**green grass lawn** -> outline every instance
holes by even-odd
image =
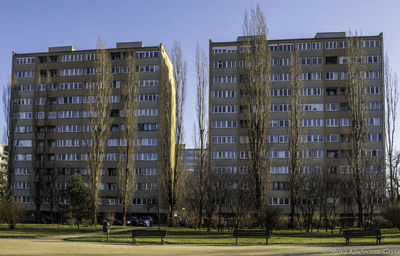
[[[292,230],[284,230],[280,231],[273,231],[270,240],[269,238],[269,244],[311,245],[327,246],[330,245],[345,245],[345,240],[338,230],[335,230],[334,233],[322,231],[309,233]],[[215,231],[208,233],[205,231],[196,231],[192,229],[178,228],[167,228],[167,236],[165,239],[165,244],[181,244],[214,245],[231,245],[235,243],[235,238],[233,238],[232,231],[227,231],[219,233]],[[382,243],[385,244],[400,244],[400,231],[396,229],[382,229],[383,236]],[[108,242],[115,243],[132,243],[131,232],[123,232],[115,234],[111,234]],[[265,239],[261,238],[239,238],[239,244],[252,245],[265,245]],[[103,234],[102,235],[76,238],[67,239],[73,241],[106,242],[106,238]],[[373,238],[363,238],[361,239],[350,239],[350,245],[375,245],[377,239]],[[137,244],[160,244],[160,239],[158,238],[137,238]]]
[[[16,229],[10,230],[6,224],[0,224],[0,238],[33,238],[54,236],[80,233],[84,233],[97,232],[102,230],[102,226],[97,224],[97,227],[87,226],[80,226],[79,231],[76,226],[53,224],[17,224]],[[111,229],[123,228],[124,227],[118,226],[112,226]]]

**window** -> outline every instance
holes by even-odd
[[[215,61],[214,60],[213,65],[212,67],[215,68],[236,68],[236,61],[232,60],[228,60],[226,61]]]
[[[322,57],[313,57],[312,60],[312,64],[314,65],[318,65],[322,64]]]
[[[320,72],[316,72],[318,73],[311,73],[312,77],[311,81],[312,80],[322,80],[322,73]]]
[[[237,137],[235,136],[212,136],[211,139],[211,143],[214,144],[236,144],[237,142]]]
[[[136,112],[136,116],[158,116],[158,109],[138,109]]]
[[[300,58],[300,64],[303,65],[311,65],[312,61],[311,63],[311,58]]]
[[[120,96],[118,95],[113,95],[115,96],[110,96],[109,98],[109,102],[112,103],[119,103],[120,101]]]
[[[268,151],[267,156],[269,158],[289,158],[289,151]]]
[[[311,43],[309,42],[305,42],[303,43],[298,43],[297,46],[297,50],[311,50]]]
[[[338,103],[327,103],[326,106],[326,111],[338,111]]]
[[[307,112],[314,111],[323,111],[323,106],[325,105],[321,104],[302,104],[301,106],[300,104],[300,109]]]
[[[343,127],[347,126],[351,126],[351,119],[346,118],[342,118],[341,120],[340,118],[340,126],[344,126]]]
[[[16,126],[15,128],[15,132],[18,133],[31,133],[32,131],[32,126]]]
[[[318,50],[322,49],[322,43],[320,42],[312,42],[312,49],[314,50]]]
[[[301,123],[301,126],[304,127],[323,127],[324,125],[323,119],[303,119]]]
[[[158,72],[159,70],[159,66],[157,65],[149,65],[145,66],[137,66],[136,69],[137,72]]]
[[[16,140],[15,142],[15,146],[18,147],[32,147],[32,140]]]
[[[272,96],[290,96],[291,94],[291,90],[289,89],[274,89],[270,90],[271,97]]]
[[[383,153],[384,152],[380,149],[371,149],[370,152],[370,156],[373,157],[382,157]]]
[[[382,119],[380,118],[368,118],[368,125],[373,126],[381,126],[382,124]]]
[[[287,166],[271,166],[270,169],[270,173],[273,174],[289,174],[289,167]]]
[[[339,142],[339,135],[337,134],[328,134],[326,137],[326,141],[329,142]]]
[[[236,83],[236,76],[214,76],[212,79],[213,83]]]
[[[237,158],[236,153],[235,151],[219,151],[217,152],[212,152],[212,159],[235,159]]]
[[[136,52],[135,55],[137,59],[146,58],[158,58],[159,56],[159,51],[139,51],[141,52]]]
[[[213,91],[211,92],[212,98],[236,98],[237,96],[237,92],[233,90],[229,90],[231,91]]]
[[[211,128],[237,128],[237,121],[212,121],[211,124]]]
[[[326,80],[338,80],[338,72],[326,72]]]
[[[367,93],[370,94],[381,94],[382,92],[382,87],[380,86],[369,86],[371,87],[367,87]]]
[[[367,48],[371,48],[380,47],[380,40],[365,40],[364,43],[364,47]]]
[[[139,123],[138,126],[138,131],[158,131],[158,124],[156,123]]]
[[[157,138],[143,138],[139,139],[136,139],[136,141],[135,145],[140,146],[156,146],[157,144]]]
[[[58,118],[79,118],[80,116],[80,112],[79,110],[73,111],[62,111],[58,112]]]
[[[32,116],[32,112],[20,112],[18,113],[17,114],[17,119],[32,119],[33,115]]]
[[[367,71],[365,74],[365,78],[370,79],[379,79],[381,76],[381,71]]]
[[[381,56],[368,56],[366,57],[367,63],[380,63],[381,61]]]
[[[307,151],[303,151],[303,158],[323,158],[324,156],[324,151],[322,150],[305,150]]]
[[[335,41],[328,41],[326,42],[325,43],[325,49],[336,49],[337,47],[337,42]]]
[[[157,168],[136,168],[135,170],[137,175],[144,175],[148,176],[157,175]]]
[[[322,88],[303,88],[301,94],[303,96],[322,96]]]
[[[108,139],[108,146],[111,147],[119,146],[119,140],[117,139]]]
[[[24,58],[15,58],[14,61],[15,64],[34,64],[35,62],[35,58],[33,57],[28,57]]]
[[[273,182],[272,185],[272,190],[288,190],[289,186],[289,182]]]
[[[369,102],[368,105],[368,109],[371,110],[379,110],[383,109],[382,104],[382,102]]]
[[[339,123],[338,119],[326,119],[326,127],[338,127],[338,123]]]
[[[382,141],[382,137],[383,137],[381,133],[370,133],[372,134],[368,134],[368,137],[369,141],[374,142],[378,141]]]
[[[138,87],[155,87],[159,86],[159,80],[139,80],[138,83]]]
[[[64,132],[80,132],[81,130],[81,126],[79,125],[62,125],[58,126],[58,127],[57,131],[61,133]]]
[[[139,97],[139,102],[151,102],[158,101],[159,99],[159,95],[157,94],[140,94]]]
[[[60,72],[60,76],[73,76],[82,75],[83,73],[83,69],[77,68],[72,68],[70,69],[61,69]]]
[[[17,78],[33,78],[35,76],[35,72],[33,71],[16,71],[15,73],[14,71],[14,76]]]
[[[32,159],[32,154],[15,154],[14,159],[14,160],[19,161],[31,161]]]
[[[236,105],[233,105],[229,106],[212,106],[212,113],[237,113],[237,107]]]
[[[304,142],[323,142],[324,140],[324,139],[323,135],[315,134],[311,135],[302,135],[301,137],[301,141]]]

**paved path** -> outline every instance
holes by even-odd
[[[209,256],[232,255],[325,255],[400,255],[400,245],[360,246],[352,246],[348,247],[344,246],[331,247],[313,246],[269,245],[265,246],[224,246],[194,245],[145,245],[133,246],[129,244],[118,244],[87,242],[74,242],[62,240],[66,238],[101,234],[102,232],[90,233],[32,239],[0,239],[0,255],[99,255],[141,255],[146,256],[155,255],[160,256],[181,255],[190,256],[205,255]],[[112,233],[132,230],[130,229],[124,229],[122,230],[111,230]]]

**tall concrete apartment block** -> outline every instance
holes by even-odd
[[[51,185],[51,177],[55,177],[54,183],[56,195],[53,199],[54,206],[66,203],[58,193],[66,187],[71,176],[78,171],[83,177],[84,182],[88,183],[87,144],[88,134],[84,135],[88,121],[88,97],[90,84],[96,81],[95,66],[96,50],[76,50],[71,46],[66,47],[50,47],[48,52],[21,54],[13,53],[12,76],[13,93],[19,106],[17,115],[15,164],[13,186],[14,197],[27,204],[29,210],[35,210],[34,200],[35,192],[33,185],[33,164],[42,158],[46,159],[44,176],[47,186]],[[158,179],[160,134],[163,129],[171,130],[170,145],[174,145],[173,119],[175,115],[172,107],[171,112],[166,114],[171,120],[169,128],[159,123],[162,107],[175,104],[175,90],[172,64],[163,46],[144,47],[142,42],[117,43],[116,48],[107,49],[111,59],[113,79],[110,101],[113,120],[110,137],[107,142],[104,158],[104,167],[101,174],[99,208],[100,213],[105,212],[122,213],[122,205],[117,188],[117,178],[118,158],[122,142],[121,137],[123,127],[121,95],[121,87],[127,82],[127,56],[135,56],[136,70],[139,75],[138,85],[139,90],[137,115],[138,119],[137,148],[135,164],[137,176],[137,189],[132,202],[128,209],[128,213],[151,215],[157,215],[158,207],[163,208],[163,203],[158,201]],[[45,212],[49,212],[52,198],[45,188],[41,210]],[[45,155],[35,155],[35,145],[39,147],[48,146]],[[46,132],[46,141],[43,141],[43,132]],[[164,92],[167,97],[160,97]],[[36,129],[37,137],[33,134]]]
[[[347,106],[345,93],[346,45],[347,37],[343,31],[333,33],[317,33],[314,38],[272,40],[268,41],[271,58],[270,92],[271,99],[268,158],[270,162],[271,186],[268,197],[268,204],[281,206],[288,213],[290,204],[289,195],[289,159],[288,110],[287,105],[290,101],[290,53],[297,49],[300,59],[304,88],[301,93],[305,102],[302,124],[306,132],[302,139],[305,143],[307,161],[303,167],[304,173],[327,172],[341,175],[350,171],[344,151],[348,146],[350,122],[346,113]],[[209,48],[210,88],[209,93],[211,152],[213,168],[223,169],[226,173],[236,173],[240,175],[247,173],[245,141],[242,136],[246,135],[245,129],[241,126],[241,121],[244,117],[241,106],[241,88],[247,85],[241,79],[244,74],[244,52],[246,40],[239,36],[236,42],[210,42]],[[365,48],[365,57],[368,99],[368,124],[369,152],[374,162],[371,167],[373,171],[380,171],[382,181],[384,181],[384,172],[377,165],[384,155],[384,100],[383,75],[383,39],[382,34],[375,36],[363,36],[362,40]],[[382,204],[384,193],[383,186],[375,202]],[[336,204],[341,205],[346,200],[336,197]]]

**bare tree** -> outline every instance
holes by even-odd
[[[91,215],[92,223],[96,226],[97,218],[97,214],[99,187],[100,177],[103,166],[103,158],[105,154],[105,147],[107,140],[110,136],[110,126],[112,122],[110,115],[110,106],[109,99],[112,94],[111,84],[112,86],[111,61],[109,55],[105,47],[103,40],[100,37],[97,42],[97,46],[95,63],[96,77],[96,84],[89,87],[89,98],[88,109],[90,114],[89,131],[88,137],[91,142],[91,147],[88,147],[90,153],[88,159],[89,178],[91,202]]]
[[[396,128],[396,117],[398,109],[397,101],[399,98],[400,94],[398,90],[398,81],[396,73],[391,70],[388,57],[385,57],[384,80],[385,104],[386,113],[385,111],[385,119],[386,145],[386,165],[389,173],[389,177],[388,191],[390,202],[394,203],[399,196],[396,192],[396,183],[398,183],[398,178],[395,167],[396,157],[394,151],[394,139]]]
[[[361,38],[356,33],[356,35],[348,37],[347,42],[346,54],[347,56],[347,78],[345,83],[346,87],[346,99],[349,107],[348,116],[352,124],[350,131],[350,140],[349,159],[352,176],[352,185],[358,210],[358,225],[363,227],[363,199],[365,196],[365,186],[364,181],[367,165],[367,149],[368,145],[367,138],[367,121],[368,113],[366,109],[367,103],[365,73],[366,69],[365,64],[365,50],[363,46]]]
[[[299,201],[297,207],[300,211],[302,215],[306,232],[312,231],[313,225],[313,219],[318,209],[318,192],[320,188],[320,173],[310,173],[306,175],[305,174],[302,180],[302,186],[298,189],[299,196],[298,194]]]
[[[319,207],[318,205],[319,210],[320,218],[323,218],[324,226],[327,233],[330,228],[332,233],[336,224],[337,216],[338,213],[337,210],[339,203],[340,188],[340,184],[342,181],[342,176],[336,172],[330,173],[332,172],[324,171],[320,176],[320,182],[319,191],[317,192],[317,196]]]
[[[302,185],[301,180],[302,175],[301,170],[302,162],[301,155],[304,149],[305,143],[301,141],[302,125],[303,112],[302,105],[302,98],[300,94],[303,88],[303,82],[301,79],[301,70],[298,52],[295,49],[295,52],[291,54],[291,80],[290,85],[291,91],[290,102],[291,110],[289,113],[289,123],[288,132],[290,140],[289,141],[289,164],[290,168],[289,183],[290,209],[290,227],[294,227],[297,203],[297,198],[299,190]]]
[[[249,157],[249,173],[251,180],[249,187],[255,210],[255,215],[259,225],[263,224],[261,218],[264,206],[266,205],[266,201],[268,185],[267,138],[269,122],[269,117],[270,97],[269,92],[270,56],[267,43],[267,28],[265,23],[264,16],[258,5],[255,10],[251,8],[251,13],[250,17],[245,13],[243,28],[246,48],[245,54],[246,90],[248,92],[244,100],[247,131],[249,139],[248,147]]]
[[[207,164],[207,152],[206,145],[208,138],[208,133],[207,131],[208,127],[206,95],[207,95],[208,80],[207,63],[207,58],[206,54],[204,50],[200,48],[199,44],[197,42],[195,59],[196,73],[196,112],[197,118],[196,122],[197,126],[196,127],[197,135],[196,142],[199,148],[198,163],[197,174],[198,176],[196,180],[198,181],[197,187],[198,191],[197,198],[198,207],[197,207],[199,219],[199,227],[201,227],[201,222],[203,209],[205,205],[206,195],[205,197],[204,183],[206,180],[205,173],[209,167]]]
[[[46,196],[46,180],[45,175],[49,157],[48,154],[49,150],[48,131],[48,111],[49,105],[47,104],[48,96],[48,86],[50,82],[49,74],[49,70],[42,70],[36,69],[35,86],[32,101],[33,129],[32,153],[33,161],[32,165],[33,169],[33,184],[32,188],[33,199],[36,209],[36,221],[39,222],[41,218],[41,207]]]
[[[119,168],[117,172],[117,179],[119,192],[122,199],[123,215],[123,225],[126,225],[126,220],[127,210],[134,195],[136,188],[136,174],[134,166],[135,162],[135,143],[137,135],[137,114],[138,106],[137,102],[138,92],[137,86],[138,80],[138,75],[136,71],[136,63],[132,52],[127,56],[128,72],[128,79],[126,84],[122,85],[121,92],[121,102],[124,113],[123,118],[124,127],[121,140],[122,144],[120,147]]]
[[[10,201],[12,198],[12,185],[14,181],[14,163],[16,148],[14,143],[16,135],[16,128],[18,121],[18,113],[20,108],[16,101],[19,97],[19,92],[16,88],[17,82],[17,78],[12,77],[3,89],[2,99],[3,115],[5,123],[4,132],[3,134],[5,143],[8,147],[8,153],[7,172],[6,176],[7,181],[4,193],[6,200]]]
[[[180,187],[181,188],[184,182],[183,177],[183,173],[184,169],[183,164],[183,151],[184,137],[183,116],[185,103],[186,93],[186,62],[183,61],[183,58],[181,46],[179,42],[174,42],[174,46],[171,53],[171,60],[174,68],[175,90],[175,103],[176,101],[175,110],[175,158],[174,162],[175,162],[173,173],[173,187],[174,189],[171,194],[171,199],[172,211],[175,211],[182,195]]]

